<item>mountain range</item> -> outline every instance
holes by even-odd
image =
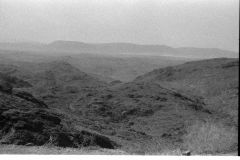
[[[238,58],[238,53],[236,52],[218,49],[216,48],[204,48],[184,47],[176,48],[164,45],[144,45],[129,43],[86,43],[74,41],[67,41],[59,40],[48,44],[34,43],[0,43],[0,49],[9,50],[28,51],[47,52],[51,52],[68,55],[70,53],[88,53],[107,54],[114,55],[119,54],[142,55],[146,55],[169,56],[179,57],[194,58],[201,58],[199,59],[208,58],[226,57],[233,58]]]

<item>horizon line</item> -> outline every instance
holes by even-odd
[[[142,43],[130,42],[124,41],[106,42],[89,42],[83,41],[65,40],[57,39],[48,42],[32,41],[0,41],[0,43],[18,44],[24,43],[29,44],[35,44],[48,45],[55,42],[59,41],[66,42],[74,42],[78,43],[98,45],[105,44],[127,44],[138,45],[155,46],[163,46],[171,48],[179,49],[180,48],[186,48],[203,49],[215,49],[227,51],[239,53],[239,48],[236,50],[226,49],[222,48],[210,47],[206,47],[188,46],[184,46],[174,47],[170,45],[163,44],[151,43]]]

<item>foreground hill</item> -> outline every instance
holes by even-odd
[[[76,148],[86,146],[94,145],[105,148],[115,148],[116,144],[108,138],[85,130],[79,130],[75,129],[71,122],[69,117],[62,112],[58,112],[48,107],[44,102],[39,100],[34,97],[29,93],[22,91],[17,90],[13,90],[12,83],[5,80],[8,78],[4,78],[1,75],[0,80],[0,136],[0,143],[3,144],[32,145],[46,145],[46,144],[63,147],[71,147]],[[15,82],[16,85],[19,82]]]
[[[71,108],[72,112],[80,116],[78,120],[80,125],[89,127],[93,130],[114,137],[119,144],[122,144],[124,150],[130,150],[133,152],[140,152],[144,153],[160,151],[164,149],[175,148],[180,147],[183,140],[182,137],[186,132],[187,126],[197,120],[203,121],[212,116],[211,112],[204,108],[204,104],[198,99],[194,97],[188,97],[177,92],[168,89],[160,85],[152,83],[137,83],[130,83],[117,85],[96,91],[89,92],[81,95],[75,102],[71,104]]]
[[[221,151],[236,146],[236,136],[238,100],[238,59],[223,59],[225,58],[191,62],[177,66],[159,69],[139,77],[135,81],[116,85],[83,94],[72,104],[70,109],[81,116],[80,122],[87,119],[90,128],[99,132],[119,138],[121,143],[127,148],[127,146],[140,143],[143,151],[154,146],[155,141],[165,147],[183,147],[186,141],[184,138],[189,131],[201,133],[206,128],[206,132],[212,132],[211,127],[217,129],[216,133],[208,133],[210,134],[227,133],[230,139],[224,141],[226,148],[222,149],[216,148],[216,150]],[[204,137],[205,132],[201,134],[200,137]],[[194,125],[193,130],[188,128]],[[214,145],[220,145],[217,141]],[[206,135],[206,138],[212,136]]]
[[[181,93],[184,93],[188,95],[193,95],[202,98],[208,109],[230,115],[234,118],[235,123],[237,123],[238,104],[239,70],[239,59],[232,59],[220,58],[218,59],[214,59],[198,61],[190,62],[181,65],[159,69],[153,71],[142,76],[137,77],[135,81],[138,82],[151,82],[161,84],[169,87],[176,90]]]

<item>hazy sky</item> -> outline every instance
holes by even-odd
[[[238,0],[0,0],[0,42],[13,41],[27,41],[50,42],[56,40],[67,40],[89,42],[130,42],[144,44],[163,44],[175,47],[188,46],[218,48],[233,50],[238,51],[239,32],[238,29],[239,23],[238,6],[239,8]]]

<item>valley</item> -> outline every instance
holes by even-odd
[[[231,153],[237,151],[238,107],[239,58],[215,58],[207,59],[176,57],[157,55],[146,56],[142,54],[136,55],[116,55],[93,53],[84,53],[78,54],[74,51],[67,53],[61,53],[57,50],[53,51],[54,46],[63,49],[74,48],[79,49],[79,43],[70,43],[58,42],[49,45],[47,52],[40,46],[31,50],[17,51],[13,49],[0,49],[0,145],[23,145],[27,147],[42,147],[44,153],[46,147],[52,148],[55,154],[55,147],[60,147],[65,154],[64,148],[68,148],[77,149],[87,149],[89,154],[92,150],[101,154],[103,149],[107,152],[119,154],[160,154],[166,152],[170,152],[190,150],[192,154],[214,154]],[[105,44],[104,46],[96,45],[107,51],[115,51],[116,45]],[[139,45],[134,48],[130,44],[131,52],[137,52]],[[219,137],[215,139],[210,138],[212,134]],[[84,43],[81,47],[87,48]],[[204,131],[203,136],[198,135]],[[162,48],[169,49],[167,46]],[[126,46],[130,45],[120,44]]]

